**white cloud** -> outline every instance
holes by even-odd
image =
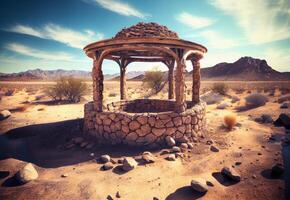
[[[289,11],[290,5],[289,0],[279,0],[275,1],[271,0],[240,0],[236,1],[230,0],[210,0],[210,3],[227,14],[233,16],[237,22],[239,26],[243,28],[244,32],[250,43],[255,44],[259,44],[271,42],[285,39],[290,38],[290,18]]]
[[[182,13],[178,15],[176,19],[180,22],[192,28],[198,29],[199,28],[203,28],[212,25],[214,22],[215,21],[209,18],[197,16],[192,15],[186,12],[182,12]]]
[[[93,42],[97,40],[103,39],[103,35],[99,33],[95,33],[94,31],[90,30],[86,30],[82,32],[77,31],[60,26],[56,24],[51,23],[45,25],[41,28],[35,28],[28,26],[22,25],[18,25],[14,26],[6,30],[8,31],[23,34],[29,35],[41,38],[46,39],[54,40],[65,44],[71,47],[78,48],[82,48],[86,46],[88,44]]]
[[[231,47],[239,45],[239,44],[236,40],[228,38],[216,31],[210,30],[206,30],[208,31],[203,31],[198,34],[205,39],[206,39],[207,43],[206,47],[207,46],[210,48],[218,48],[220,49],[231,48]]]
[[[26,46],[21,44],[15,43],[9,43],[6,47],[8,50],[27,56],[43,59],[48,60],[53,60],[68,61],[72,60],[72,56],[69,55],[69,54],[62,52],[54,52],[54,53],[43,51]]]
[[[125,3],[119,0],[92,0],[94,1],[100,5],[102,7],[113,12],[117,13],[121,15],[128,16],[132,16],[144,19],[146,16],[146,14],[144,14],[132,6],[127,3]]]
[[[274,68],[279,71],[286,71],[290,72],[290,59],[289,55],[290,55],[290,48],[284,49],[278,48],[280,49],[274,48],[267,48],[265,52],[265,58],[270,66]]]

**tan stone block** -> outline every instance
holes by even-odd
[[[152,128],[152,130],[153,134],[157,136],[158,137],[159,137],[165,133],[166,129],[164,128]]]
[[[137,133],[136,132],[132,132],[130,133],[126,136],[126,140],[131,141],[135,141],[138,137]]]
[[[144,138],[147,144],[152,143],[158,138],[153,134],[151,133],[147,135],[144,137]]]
[[[144,124],[146,125],[142,125],[141,128],[143,134],[145,135],[150,133],[151,132],[151,128],[149,124]]]
[[[176,128],[174,127],[169,127],[171,128],[166,128],[166,135],[171,135],[175,134],[176,130]]]
[[[157,128],[164,128],[165,126],[165,124],[159,119],[158,118],[155,122],[155,125],[153,125]]]
[[[173,119],[174,124],[175,126],[179,126],[182,125],[182,121],[181,117],[177,117]]]
[[[110,125],[112,121],[111,119],[107,118],[103,120],[103,124],[106,125]]]
[[[195,125],[195,123],[196,125],[198,121],[196,116],[192,116],[191,119],[191,124]]]
[[[178,131],[182,132],[180,133],[185,133],[186,128],[185,125],[182,125],[178,127]]]
[[[148,117],[146,116],[139,116],[138,118],[137,116],[137,121],[142,125],[146,124],[148,121]]]
[[[122,131],[125,133],[129,133],[130,131],[129,127],[126,125],[122,125]]]
[[[168,124],[167,122],[165,126],[168,127],[174,127],[174,123],[171,121],[168,122]]]
[[[139,123],[136,121],[131,121],[129,124],[130,131],[131,130],[135,130],[139,128],[140,128],[140,123]]]
[[[148,123],[152,126],[156,125],[155,124],[155,117],[154,116],[150,116],[148,120]]]
[[[104,131],[108,133],[111,133],[111,130],[109,126],[105,125],[104,127]]]

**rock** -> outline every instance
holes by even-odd
[[[153,200],[159,200],[159,198],[155,197],[153,197]]]
[[[110,196],[112,195],[108,195],[106,199],[108,200],[112,200],[114,199]]]
[[[176,143],[174,139],[175,138],[170,137],[172,136],[168,136],[164,139],[166,140],[166,144],[171,147],[175,145]]]
[[[280,177],[284,172],[284,166],[280,163],[278,163],[274,165],[271,170],[271,176],[274,177]]]
[[[179,147],[175,146],[173,146],[171,150],[173,151],[171,152],[180,152],[181,150]]]
[[[184,154],[180,152],[176,152],[178,153],[175,153],[175,158],[181,157],[180,158],[184,157]]]
[[[235,165],[238,166],[242,164],[242,162],[237,161],[236,163],[235,161]]]
[[[193,149],[193,147],[194,147],[192,143],[187,143],[189,149]]]
[[[113,163],[109,162],[106,163],[102,166],[103,170],[109,170],[113,168],[114,167]]]
[[[221,171],[222,175],[223,175],[228,178],[234,181],[239,182],[241,178],[239,174],[233,169],[228,167],[223,167]]]
[[[11,114],[9,110],[4,110],[0,112],[0,120],[3,120],[11,116]]]
[[[130,157],[126,157],[125,159],[124,157],[123,165],[122,167],[124,171],[129,171],[135,168],[138,164],[135,159]]]
[[[16,179],[21,183],[25,183],[29,182],[33,180],[36,180],[38,178],[38,174],[36,170],[32,164],[30,163],[26,164],[21,170],[19,170],[16,176]]]
[[[155,159],[153,155],[151,154],[143,154],[142,156],[142,160],[146,162],[147,163],[154,163],[155,161]]]
[[[208,191],[208,187],[205,180],[201,178],[196,178],[191,181],[191,186],[195,191],[199,192],[204,193]]]
[[[139,128],[140,126],[140,125],[137,121],[133,121],[129,123],[129,126],[130,130],[134,130],[133,131]]]
[[[226,103],[222,103],[218,105],[217,104],[217,109],[224,109],[231,106],[230,104],[225,102]]]
[[[180,146],[181,149],[187,149],[188,148],[188,144],[186,143],[181,143]]]
[[[165,159],[169,161],[175,161],[175,159],[176,159],[174,154],[169,154]]]
[[[69,177],[68,176],[68,174],[65,173],[60,176],[63,178]]]
[[[275,126],[283,126],[287,129],[290,129],[290,115],[288,115],[284,113],[283,113],[281,114],[280,114],[278,118],[274,123]]]
[[[211,145],[210,148],[211,151],[214,152],[219,152],[219,148],[215,147],[217,146]]]
[[[171,151],[167,149],[162,149],[160,153],[160,155],[169,154]]]
[[[102,155],[100,158],[100,160],[101,162],[106,163],[110,161],[111,159],[109,155]]]
[[[280,107],[282,109],[286,109],[290,107],[289,104],[290,103],[285,103],[287,102],[283,103]]]
[[[121,198],[120,192],[118,191],[117,190],[116,197],[117,198]]]
[[[215,142],[211,139],[210,139],[206,141],[207,146],[208,145],[211,145]]]

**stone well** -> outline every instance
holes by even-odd
[[[163,145],[166,136],[171,136],[178,142],[184,142],[191,141],[196,137],[201,136],[205,121],[205,103],[201,102],[192,106],[190,101],[186,110],[181,113],[174,112],[174,108],[175,102],[170,100],[146,99],[138,99],[130,101],[121,101],[108,104],[106,109],[102,112],[94,112],[94,103],[90,102],[85,105],[85,131],[92,136],[97,138],[97,140],[103,143],[117,144],[142,145],[158,144]]]

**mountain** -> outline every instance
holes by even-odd
[[[225,62],[214,65],[216,66],[201,69],[201,76],[203,80],[218,80],[239,81],[273,81],[286,80],[290,80],[290,72],[279,72],[273,69],[269,66],[265,60],[249,57],[241,57],[240,59],[232,63],[227,63]]]

